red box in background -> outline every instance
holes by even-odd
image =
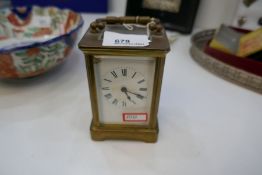
[[[261,61],[257,61],[250,58],[244,58],[240,57],[227,53],[226,53],[210,47],[209,44],[211,42],[208,42],[204,49],[204,52],[209,55],[215,58],[220,61],[232,66],[243,70],[254,74],[260,76],[262,76],[262,63]],[[235,30],[242,33],[247,33],[251,31],[243,29],[236,28],[232,28]]]

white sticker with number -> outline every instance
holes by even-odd
[[[126,122],[146,122],[148,119],[148,114],[146,113],[123,113],[123,121]]]
[[[132,47],[144,47],[149,45],[150,40],[148,40],[148,36],[147,35],[143,35],[127,34],[123,34],[109,31],[105,31],[102,45],[105,46],[118,46],[125,47],[123,46]]]

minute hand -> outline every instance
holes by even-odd
[[[131,92],[127,90],[127,92],[134,95],[138,98],[143,99],[145,98],[145,96],[141,96],[143,95],[137,93]]]

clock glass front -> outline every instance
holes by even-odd
[[[142,57],[120,56],[94,56],[94,69],[98,104],[98,108],[99,122],[105,124],[118,124],[147,125],[150,120],[150,112],[151,108],[152,98],[156,62],[155,58],[149,57]]]

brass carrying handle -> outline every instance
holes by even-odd
[[[127,23],[144,24],[146,24],[150,22],[154,21],[158,23],[159,23],[159,20],[154,18],[152,18],[148,16],[125,16],[121,17],[107,16],[109,17],[97,19],[96,21],[99,22],[106,22],[108,24],[112,24],[121,23],[119,24]]]
[[[90,28],[92,33],[98,33],[104,29],[106,24],[125,24],[123,23],[130,24],[138,24],[145,25],[149,24],[149,30],[154,33],[156,34],[160,34],[162,32],[163,28],[163,27],[160,23],[159,19],[153,18],[146,16],[129,16],[117,17],[109,16],[105,18],[100,18],[90,24]]]

